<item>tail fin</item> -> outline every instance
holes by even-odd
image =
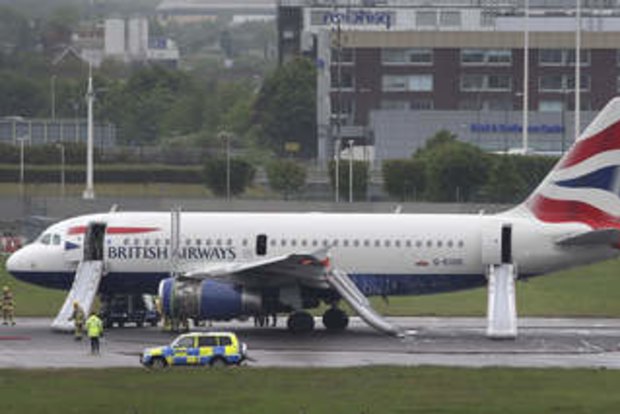
[[[577,222],[586,224],[592,228],[620,228],[620,96],[612,99],[596,117],[538,187],[522,205],[541,221],[551,223]]]

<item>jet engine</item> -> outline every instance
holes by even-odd
[[[261,308],[261,295],[256,292],[251,292],[243,287],[208,279],[200,281],[196,280],[179,280],[172,278],[168,278],[161,281],[159,287],[159,295],[163,314],[170,318],[204,320],[227,320],[254,313]]]

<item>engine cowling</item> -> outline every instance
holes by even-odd
[[[258,293],[249,291],[240,286],[209,280],[196,281],[190,280],[179,280],[172,278],[168,278],[161,281],[159,287],[159,295],[163,314],[170,318],[190,318],[198,320],[227,320],[254,313],[261,309],[261,297]]]

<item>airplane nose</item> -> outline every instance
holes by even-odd
[[[20,270],[24,270],[25,265],[24,261],[23,248],[10,255],[6,262],[6,270],[10,273],[14,275],[15,272],[19,272]]]

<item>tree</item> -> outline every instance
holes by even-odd
[[[301,145],[299,156],[306,158],[315,157],[317,148],[316,139],[316,73],[314,65],[310,60],[303,58],[297,58],[281,66],[272,74],[265,79],[254,106],[253,122],[260,127],[259,136],[261,142],[268,146],[279,155],[285,155],[285,143],[290,142],[297,142]]]
[[[207,161],[204,168],[205,180],[207,187],[215,194],[219,196],[227,196],[227,160],[224,158],[214,158]],[[231,196],[238,195],[245,191],[254,178],[255,170],[253,166],[248,162],[244,160],[236,158],[230,158],[230,192]]]
[[[367,162],[359,161],[353,161],[353,180],[353,200],[365,200],[366,198],[368,182],[368,174],[369,166]],[[341,161],[339,168],[339,198],[348,200],[349,194],[349,161]],[[332,186],[335,190],[335,162],[331,161],[329,166],[330,181]]]
[[[525,188],[525,183],[515,165],[514,157],[506,155],[497,155],[492,157],[493,163],[489,176],[489,179],[485,187],[487,195],[489,201],[506,203],[519,201],[524,196]]]
[[[424,163],[419,159],[415,160],[411,159],[396,159],[383,161],[382,170],[384,181],[384,190],[392,197],[402,201],[419,198],[424,193],[426,181],[426,172]]]
[[[291,194],[300,193],[305,185],[306,175],[306,171],[304,167],[294,161],[284,159],[286,160],[277,160],[269,164],[267,168],[267,173],[270,185],[272,189],[281,193],[286,201]]]
[[[477,147],[469,144],[457,141],[456,136],[445,130],[439,132],[429,140],[426,146],[415,154],[414,159],[421,160],[425,163],[427,176],[426,195],[428,199],[435,201],[469,201],[486,182],[489,168],[489,162],[485,153]]]

